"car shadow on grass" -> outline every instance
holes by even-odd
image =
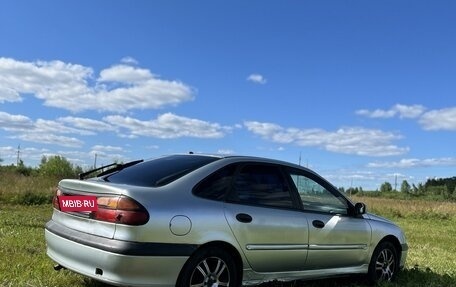
[[[456,274],[453,270],[453,275],[446,274],[442,275],[432,271],[430,268],[423,268],[416,266],[409,269],[405,269],[400,272],[394,282],[384,282],[376,285],[382,287],[420,287],[424,286],[429,287],[456,287]],[[258,287],[364,287],[371,286],[367,282],[364,276],[359,275],[355,276],[351,276],[336,278],[325,279],[288,282],[271,282],[258,285]]]
[[[277,281],[265,283],[258,285],[258,287],[318,287],[332,287],[341,286],[348,287],[363,286],[364,282],[363,278],[356,276],[348,276],[346,277],[340,277],[327,279],[309,280],[299,280],[291,282],[279,282]]]
[[[437,273],[430,268],[415,266],[408,269],[403,270],[399,275],[395,283],[389,286],[418,286],[435,287],[439,286],[450,287],[456,287],[456,270],[448,270],[448,274],[441,274]]]

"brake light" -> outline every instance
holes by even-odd
[[[147,223],[149,219],[149,214],[143,206],[132,198],[125,196],[102,196],[97,198],[98,211],[82,212],[82,214],[88,214],[91,219],[120,224],[133,225],[142,225]],[[58,197],[65,195],[60,189],[56,189],[52,202],[54,208],[61,211]],[[77,211],[72,213],[77,215]]]
[[[57,188],[54,194],[52,201],[53,207],[58,210],[61,210],[60,207],[58,196],[64,195],[63,194],[61,190]]]
[[[124,196],[109,196],[105,197],[97,197],[98,210],[91,212],[90,216],[92,219],[114,223],[130,225],[142,225],[148,222],[149,218],[149,215],[146,209],[139,203],[131,198]]]

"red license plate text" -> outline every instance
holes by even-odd
[[[98,209],[97,200],[96,196],[59,196],[59,202],[61,211],[97,211]]]

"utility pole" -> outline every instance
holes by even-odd
[[[95,153],[94,158],[94,170],[96,168],[97,162],[97,153]]]
[[[20,161],[20,152],[21,154],[20,148],[20,144],[18,145],[17,154],[17,165],[16,165],[18,168]]]
[[[350,190],[349,194],[350,198],[352,194],[353,180],[353,176],[351,179],[350,186],[349,190]]]
[[[395,184],[394,191],[397,191],[397,173],[395,173]]]

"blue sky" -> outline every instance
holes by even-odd
[[[383,181],[405,180],[416,184],[430,177],[456,176],[456,1],[97,1],[0,1],[0,157],[4,164],[16,163],[19,144],[21,158],[27,166],[36,166],[43,155],[60,155],[86,168],[92,165],[97,154],[97,165],[174,153],[195,152],[265,156],[293,162],[308,166],[339,186],[361,186],[366,189],[377,189]]]

